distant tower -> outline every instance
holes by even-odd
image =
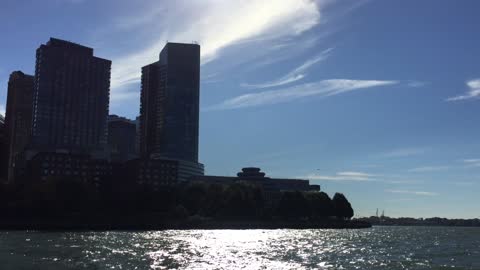
[[[379,209],[377,207],[376,212],[376,216],[378,219],[379,212],[378,211]]]
[[[136,157],[136,126],[134,121],[115,115],[110,115],[108,119],[108,140],[110,155],[111,160],[115,162],[124,162],[128,160],[132,159]]]
[[[100,154],[106,155],[107,137],[107,120],[109,108],[109,100],[111,61],[93,56],[93,49],[88,47],[62,40],[52,38],[37,49],[36,58],[34,93],[33,125],[32,136],[33,147],[36,151],[53,152],[58,151],[91,155]]]
[[[181,160],[198,163],[199,122],[199,91],[200,69],[200,46],[196,44],[167,43],[161,52],[159,61],[142,68],[142,83],[140,117],[140,152],[143,157],[166,158]]]
[[[31,134],[32,120],[33,94],[34,76],[27,75],[20,71],[16,71],[11,73],[8,84],[7,103],[5,121],[6,136],[8,143],[8,181],[14,181],[14,176],[15,160],[18,154],[24,151],[30,140]]]

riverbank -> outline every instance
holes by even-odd
[[[437,217],[431,218],[413,218],[403,217],[399,218],[383,217],[377,217],[372,217],[356,219],[359,221],[363,221],[371,224],[377,226],[438,226],[461,227],[480,227],[480,219],[450,219]]]
[[[311,221],[313,220],[219,220],[196,217],[192,217],[185,219],[169,220],[154,218],[137,217],[121,218],[101,218],[97,219],[76,217],[78,218],[30,219],[13,219],[0,221],[0,230],[30,230],[63,231],[80,231],[129,230],[174,230],[209,229],[269,229],[355,229],[370,228],[371,224],[365,221],[351,220],[340,220],[332,219]]]

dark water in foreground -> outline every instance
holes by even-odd
[[[0,232],[0,269],[183,269],[480,269],[480,228],[414,227],[375,227],[370,229],[354,230],[262,230],[160,231],[138,232],[80,232],[58,233],[32,232]]]

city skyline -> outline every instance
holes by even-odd
[[[101,13],[108,4],[85,1],[48,1],[45,7],[57,7],[73,18],[66,26],[55,25],[55,18],[42,21],[43,30],[33,33],[38,26],[31,28],[31,38],[9,38],[5,44],[6,52],[0,52],[0,58],[5,59],[0,65],[0,104],[4,105],[6,98],[5,80],[11,71],[20,70],[33,75],[32,49],[52,35],[93,47],[98,54],[112,60],[112,104],[110,112],[134,119],[138,112],[140,96],[139,75],[142,66],[158,60],[158,53],[167,40],[186,42],[197,40],[203,47],[201,93],[200,160],[205,163],[208,174],[233,175],[239,167],[252,165],[261,167],[271,175],[306,178],[326,191],[340,190],[348,195],[359,216],[373,215],[376,208],[384,209],[391,216],[420,216],[475,217],[479,210],[476,197],[479,181],[480,146],[477,142],[479,128],[475,126],[475,115],[478,111],[479,67],[473,56],[480,44],[476,39],[468,39],[478,23],[473,11],[479,5],[472,1],[461,7],[447,1],[408,2],[412,9],[374,1],[368,1],[330,4],[326,1],[285,1],[272,10],[263,7],[261,1],[242,4],[234,2],[207,9],[206,14],[195,14],[183,23],[173,15],[186,14],[193,9],[182,10],[166,5],[158,7],[147,1],[135,8],[123,2],[112,11],[113,16],[102,18]],[[16,27],[23,30],[27,24],[11,25],[7,23],[9,16],[17,16],[22,9],[7,1],[11,15],[0,12],[4,25],[2,31],[9,34]],[[171,9],[166,19],[174,28],[148,29],[156,17]],[[201,23],[208,17],[225,28],[205,29]],[[93,5],[97,7],[91,23],[80,19]],[[222,14],[229,9],[251,14],[247,19],[235,13],[229,19]],[[142,43],[119,39],[122,34],[132,35],[139,29],[144,29],[135,35]],[[95,23],[104,26],[91,33],[81,25]],[[434,4],[436,10],[430,16],[424,16]],[[134,16],[150,9],[149,16]]]

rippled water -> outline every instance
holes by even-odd
[[[375,227],[370,229],[356,230],[213,230],[122,232],[76,232],[56,233],[34,232],[0,232],[0,269],[172,269],[362,269],[480,269],[480,228],[412,227]]]

